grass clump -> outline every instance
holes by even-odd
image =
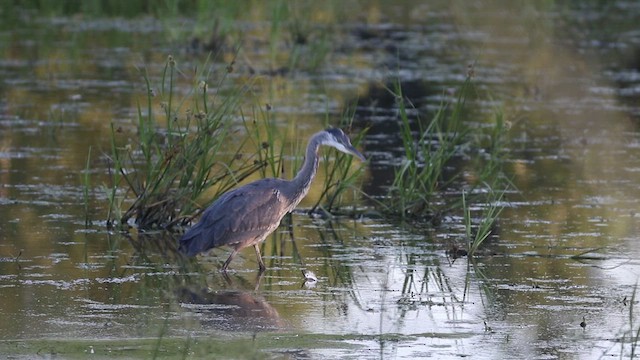
[[[457,92],[457,98],[451,103],[442,103],[431,120],[425,124],[418,118],[410,119],[412,104],[403,95],[399,84],[393,92],[397,103],[401,139],[404,149],[404,159],[395,169],[394,178],[387,195],[388,201],[381,206],[387,213],[399,216],[404,219],[429,220],[434,224],[439,224],[442,213],[462,210],[467,241],[466,254],[473,255],[481,245],[491,234],[503,207],[502,199],[506,191],[513,186],[509,180],[505,178],[503,170],[508,125],[504,120],[503,111],[495,110],[492,126],[473,129],[464,121],[465,105],[473,90],[472,78],[470,74]],[[472,217],[472,208],[478,213],[477,217]],[[462,189],[461,200],[457,189]]]
[[[227,140],[235,131],[230,120],[237,115],[241,100],[246,92],[244,86],[229,90],[224,96],[219,95],[226,75],[220,76],[215,94],[209,92],[209,81],[215,77],[211,69],[204,66],[190,80],[192,87],[188,94],[180,98],[175,91],[178,70],[175,60],[170,56],[165,64],[157,90],[151,85],[152,81],[146,71],[141,71],[147,91],[144,101],[138,103],[136,131],[132,139],[123,145],[123,130],[112,125],[111,142],[111,183],[106,187],[110,203],[108,219],[110,225],[134,225],[140,229],[169,228],[187,220],[199,211],[198,201],[210,188],[214,192],[205,194],[209,198],[215,198],[258,170],[263,164],[241,155],[242,143],[238,144],[235,151],[227,149],[231,142]]]
[[[449,104],[443,103],[430,122],[424,125],[420,119],[414,123],[417,128],[414,132],[409,116],[407,106],[410,102],[402,94],[401,87],[397,85],[394,94],[397,101],[400,123],[400,133],[405,151],[404,158],[400,166],[396,168],[393,182],[389,189],[390,204],[386,206],[386,210],[403,218],[423,218],[432,215],[438,192],[452,182],[453,178],[445,179],[444,172],[446,166],[458,152],[459,145],[466,141],[467,129],[462,126],[462,111],[471,86],[470,79],[466,80],[460,91],[457,100],[449,112]]]

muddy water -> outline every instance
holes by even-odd
[[[82,17],[24,18],[5,22],[0,33],[0,296],[0,353],[17,357],[90,354],[132,357],[233,354],[229,356],[385,358],[592,358],[631,355],[638,323],[634,291],[640,271],[638,255],[640,153],[638,123],[638,35],[636,27],[640,9],[633,1],[552,8],[473,6],[463,2],[439,6],[371,4],[336,30],[341,34],[327,66],[318,71],[283,72],[286,67],[269,63],[259,40],[237,62],[232,81],[244,81],[253,71],[261,103],[270,103],[280,127],[298,143],[321,127],[327,111],[336,117],[357,101],[356,127],[371,126],[363,148],[370,161],[364,189],[375,195],[389,183],[390,166],[401,160],[392,108],[380,85],[399,77],[417,109],[425,116],[463,80],[472,62],[479,93],[468,120],[480,127],[488,123],[496,106],[502,106],[510,124],[507,172],[518,190],[508,194],[496,232],[475,259],[448,259],[446,249],[463,238],[462,220],[453,213],[436,229],[417,224],[401,224],[367,217],[329,221],[294,213],[292,234],[284,226],[265,243],[266,275],[257,279],[252,251],[243,252],[233,263],[230,284],[216,271],[228,253],[223,248],[195,263],[180,263],[153,252],[153,242],[132,234],[132,239],[105,230],[106,200],[100,185],[106,181],[104,153],[109,150],[109,123],[132,128],[137,97],[144,89],[137,67],[161,68],[170,52],[185,72],[203,61],[205,54],[191,51],[184,43],[169,41],[169,23],[148,18],[91,20]],[[79,173],[92,147],[92,190],[87,221]],[[255,36],[270,24],[255,20],[246,36]],[[314,271],[317,283],[303,282],[302,269]],[[304,206],[310,206],[320,189],[314,188]],[[146,244],[151,250],[138,252],[132,244]]]

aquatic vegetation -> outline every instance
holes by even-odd
[[[148,90],[143,103],[138,103],[136,134],[125,136],[124,129],[111,127],[110,184],[105,187],[110,204],[108,216],[110,225],[133,225],[142,229],[169,229],[178,224],[184,224],[200,213],[202,197],[213,199],[234,187],[249,176],[257,172],[263,177],[280,177],[283,173],[281,137],[271,118],[269,109],[253,106],[252,121],[246,120],[241,109],[242,99],[253,99],[247,86],[237,86],[220,95],[220,90],[210,95],[208,82],[215,74],[200,70],[191,82],[193,87],[184,98],[178,99],[176,93],[176,61],[170,56],[166,63],[157,87],[152,86],[152,80],[145,70],[141,73]],[[329,210],[339,205],[339,195],[352,186],[359,172],[350,172],[351,160],[338,156],[335,167],[333,162],[323,162],[330,174],[322,194],[328,199]],[[242,119],[246,135],[238,136],[237,126],[232,126],[237,118]],[[216,87],[221,88],[226,74],[222,74]],[[365,133],[360,133],[354,140],[359,141]],[[247,150],[254,155],[246,157]]]
[[[432,119],[426,126],[418,119],[414,122],[410,121],[407,106],[411,104],[403,95],[399,83],[393,93],[396,98],[401,131],[401,136],[405,151],[404,158],[401,165],[396,168],[393,182],[389,190],[388,196],[390,201],[385,210],[389,213],[402,217],[423,218],[431,216],[434,211],[434,206],[438,191],[446,187],[454,178],[444,178],[445,167],[459,152],[457,147],[465,142],[468,131],[463,125],[461,117],[466,98],[471,86],[471,80],[468,78],[459,91],[458,98],[449,112],[449,104],[443,103]],[[414,133],[412,125],[418,126]]]
[[[259,169],[261,177],[282,177],[284,170],[284,165],[281,160],[284,154],[284,148],[282,144],[283,139],[271,115],[270,105],[263,107],[253,106],[252,121],[246,121],[243,116],[245,130],[249,135],[247,139],[251,150],[256,152],[256,161],[265,165]]]
[[[314,10],[312,3],[296,2],[272,2],[267,8],[271,8],[269,40],[270,46],[270,55],[271,71],[278,70],[280,73],[298,69],[308,71],[316,70],[324,64],[330,53],[331,49],[329,35],[327,27],[312,27]]]
[[[466,191],[462,191],[462,200],[464,216],[465,233],[467,242],[467,252],[469,256],[473,256],[484,241],[491,235],[493,227],[503,209],[500,203],[505,191],[496,192],[490,188],[484,197],[486,202],[480,205],[482,208],[477,224],[474,225],[470,206],[467,201]],[[475,226],[475,232],[472,230]]]
[[[396,167],[393,182],[388,191],[388,203],[377,203],[387,214],[419,220],[430,220],[437,225],[441,213],[450,212],[462,208],[465,224],[467,244],[466,254],[473,255],[481,244],[488,238],[496,221],[502,210],[502,199],[505,193],[512,185],[503,172],[506,143],[506,129],[503,112],[497,109],[493,116],[494,125],[480,131],[470,128],[463,120],[463,112],[468,98],[473,90],[472,76],[468,76],[457,92],[457,99],[451,103],[442,102],[431,120],[425,126],[421,118],[409,119],[409,112],[412,103],[403,96],[399,83],[393,91],[396,101],[400,126],[400,134],[405,152],[402,163]],[[451,195],[453,188],[470,188],[469,193],[462,189],[462,202]],[[483,209],[475,223],[471,214],[471,203]],[[452,165],[453,159],[464,159],[464,165]],[[475,175],[462,177],[463,173]]]
[[[229,137],[234,134],[230,119],[237,114],[241,100],[247,91],[245,87],[232,88],[225,96],[208,94],[208,81],[214,77],[210,70],[197,72],[193,80],[193,90],[178,102],[174,94],[176,61],[170,56],[165,65],[157,95],[147,73],[142,74],[147,89],[146,104],[138,104],[138,121],[134,140],[124,144],[123,130],[112,128],[111,177],[111,182],[107,187],[107,195],[110,201],[109,214],[109,224],[126,224],[132,221],[138,228],[170,228],[176,224],[188,221],[200,208],[199,201],[201,196],[216,197],[261,168],[264,164],[241,154],[243,141],[236,145],[235,150],[229,150]],[[160,117],[164,118],[165,129],[161,128]],[[221,86],[225,76],[223,73],[217,86]],[[156,107],[158,103],[163,114],[157,114]]]
[[[483,150],[475,160],[473,166],[477,173],[477,181],[472,186],[470,194],[463,190],[462,195],[462,206],[465,222],[465,230],[468,255],[473,256],[479,247],[491,234],[497,220],[503,209],[502,201],[506,193],[515,187],[511,180],[506,177],[503,168],[507,144],[506,134],[509,127],[505,124],[503,110],[495,109],[493,114],[494,124],[484,136],[487,145],[482,146],[483,139],[476,138],[475,143]],[[474,224],[469,198],[470,195],[472,200],[480,210],[476,223]],[[475,232],[471,229],[475,228]]]
[[[466,239],[467,237],[467,249],[469,256],[473,256],[480,246],[490,235],[500,214],[504,208],[503,201],[505,194],[515,188],[511,179],[507,178],[503,169],[505,158],[507,143],[506,135],[509,128],[504,119],[504,112],[497,108],[494,112],[494,123],[486,136],[487,146],[482,147],[479,140],[475,142],[484,150],[481,157],[477,158],[473,167],[476,171],[478,179],[472,190],[476,190],[473,198],[481,210],[474,234],[472,231],[472,219],[471,210],[468,204],[466,191],[462,191],[462,207],[464,212]]]

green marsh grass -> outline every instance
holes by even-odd
[[[110,205],[108,216],[110,226],[134,226],[144,230],[153,229],[170,229],[176,225],[186,224],[200,213],[209,202],[256,173],[264,177],[280,177],[284,176],[282,139],[269,109],[253,105],[252,120],[246,120],[241,109],[245,99],[254,99],[249,92],[250,86],[239,85],[226,91],[224,96],[219,95],[220,91],[209,92],[209,83],[216,78],[215,87],[221,90],[226,74],[214,74],[205,65],[190,79],[191,89],[186,95],[179,96],[176,90],[179,75],[184,77],[173,57],[169,56],[156,85],[145,69],[140,72],[146,88],[146,94],[138,104],[135,134],[125,134],[125,130],[111,126],[110,184],[105,188]],[[322,196],[328,200],[330,210],[339,204],[340,195],[353,185],[360,171],[350,172],[351,157],[337,156],[337,160],[324,163],[330,175]],[[354,139],[356,146],[362,137],[363,133]]]
[[[473,256],[481,245],[491,234],[497,220],[503,209],[503,200],[506,193],[515,187],[512,181],[506,177],[503,168],[505,157],[507,141],[506,136],[508,127],[504,119],[504,112],[498,107],[493,114],[494,123],[486,135],[484,141],[476,139],[477,146],[483,148],[482,155],[473,164],[478,173],[478,182],[472,185],[471,191],[475,193],[473,200],[482,210],[477,220],[477,224],[473,225],[471,211],[466,191],[462,191],[462,208],[464,214],[467,244],[467,249],[469,256]],[[471,230],[475,226],[475,233]],[[487,144],[482,145],[483,141]]]
[[[314,71],[322,67],[327,61],[331,50],[329,34],[329,29],[325,26],[319,27],[313,25],[317,23],[313,18],[317,10],[312,3],[304,2],[293,2],[280,0],[267,3],[265,11],[269,12],[268,16],[270,25],[268,33],[270,71],[280,73],[290,72],[295,70]]]
[[[175,94],[176,77],[179,73],[175,59],[169,57],[162,73],[157,93],[147,72],[141,71],[147,92],[143,102],[138,104],[136,133],[133,141],[123,145],[123,131],[112,126],[111,183],[107,188],[107,195],[110,202],[109,214],[110,224],[130,225],[132,220],[140,229],[167,228],[187,222],[201,210],[201,197],[214,198],[227,191],[258,170],[264,165],[242,154],[243,140],[233,149],[229,150],[229,137],[235,133],[232,120],[238,115],[242,100],[246,95],[247,87],[241,86],[231,89],[223,96],[209,93],[207,83],[219,76],[215,86],[221,89],[226,75],[213,74],[209,67],[203,65],[191,80],[192,90],[181,99]]]
[[[496,108],[491,127],[472,131],[471,127],[463,120],[466,103],[475,90],[470,75],[457,91],[457,98],[450,103],[442,103],[431,120],[425,125],[420,118],[410,119],[410,114],[415,112],[410,100],[406,99],[399,83],[391,93],[396,97],[401,138],[405,152],[403,162],[396,167],[394,179],[387,193],[388,203],[381,206],[387,213],[406,219],[437,219],[438,215],[446,211],[455,211],[462,209],[466,232],[468,254],[473,255],[484,241],[488,238],[503,208],[502,201],[505,193],[513,185],[504,175],[503,166],[507,143],[506,134],[507,128],[502,110]],[[462,169],[458,165],[455,173],[445,172],[455,158],[464,158],[468,158],[466,167]],[[452,192],[454,187],[471,188],[469,192],[462,190],[462,199],[445,194]],[[471,207],[479,207],[483,209],[476,219],[471,216]],[[463,172],[476,174],[475,180],[461,177]]]
[[[246,121],[243,116],[243,123],[248,135],[248,141],[251,147],[251,151],[256,151],[256,161],[264,165],[260,169],[260,174],[263,178],[268,177],[282,177],[284,170],[282,159],[284,155],[283,139],[272,116],[272,113],[269,105],[264,107],[254,106],[253,109],[252,121]]]
[[[464,214],[465,236],[467,240],[467,251],[469,256],[473,256],[484,241],[488,239],[503,208],[500,203],[504,194],[504,191],[499,192],[489,189],[488,193],[485,197],[485,203],[481,205],[483,209],[477,222],[477,224],[473,225],[473,219],[470,204],[467,202],[466,191],[462,191],[462,205]],[[473,230],[475,227],[475,233]]]
[[[457,100],[453,105],[442,103],[431,121],[425,126],[419,118],[415,123],[417,128],[414,132],[409,116],[408,107],[412,104],[403,96],[400,83],[393,92],[397,100],[401,137],[405,151],[403,163],[396,169],[393,182],[389,190],[390,205],[387,206],[387,212],[397,215],[403,218],[420,218],[429,217],[434,210],[433,204],[440,189],[444,188],[454,180],[443,177],[445,167],[458,152],[457,147],[465,141],[468,130],[462,124],[462,113],[471,85],[469,78],[460,89]]]

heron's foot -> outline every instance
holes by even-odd
[[[254,291],[258,291],[260,287],[261,281],[264,276],[264,272],[263,271],[259,271],[256,276],[255,284],[254,289]]]
[[[234,249],[230,254],[228,258],[225,262],[221,269],[222,272],[226,273],[229,265],[236,254],[237,252],[238,251]]]

